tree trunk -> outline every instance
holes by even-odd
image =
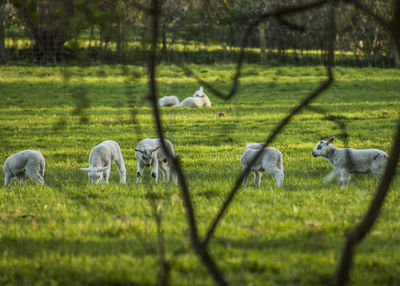
[[[94,30],[94,25],[91,25],[89,39],[89,44],[88,48],[90,49],[92,45],[93,36]]]
[[[162,53],[164,57],[165,58],[167,54],[167,36],[165,20],[163,20],[162,25],[161,34],[162,32]]]
[[[5,35],[4,26],[3,17],[0,17],[0,64],[4,64],[6,61],[5,44]]]
[[[400,56],[397,49],[395,44],[392,45],[394,46],[393,51],[394,63],[396,68],[400,68]]]
[[[4,64],[6,62],[5,43],[5,31],[4,26],[5,16],[5,12],[1,4],[0,9],[0,64]]]
[[[118,21],[117,26],[117,55],[118,59],[122,59],[122,36],[121,25],[121,21]]]
[[[266,63],[265,42],[265,24],[264,22],[260,22],[259,25],[259,36],[260,54],[260,62],[261,64],[265,64]]]
[[[31,29],[34,41],[34,50],[37,54],[38,59],[43,62],[47,62],[51,61],[55,62],[62,59],[63,47],[66,40],[64,35],[62,31],[46,30],[42,29]]]

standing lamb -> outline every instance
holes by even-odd
[[[338,148],[331,144],[334,140],[332,136],[328,141],[320,141],[315,147],[312,152],[313,157],[321,156],[327,158],[334,168],[328,175],[325,180],[326,183],[330,183],[337,175],[340,175],[340,184],[342,189],[347,187],[351,173],[372,173],[378,180],[382,179],[389,157],[386,153],[378,149],[362,149],[342,148]]]
[[[34,150],[25,150],[18,153],[14,154],[7,158],[4,164],[3,168],[5,175],[5,187],[9,186],[13,177],[16,177],[17,181],[22,185],[25,185],[28,177],[35,181],[39,185],[44,186],[45,160],[43,155],[41,152]]]
[[[179,99],[175,96],[164,96],[158,100],[158,105],[161,106],[174,106],[179,105]]]
[[[211,102],[206,94],[204,93],[203,88],[204,87],[200,87],[200,89],[195,92],[192,97],[185,98],[180,104],[173,106],[176,107],[198,107],[205,106],[209,107],[211,106]]]
[[[153,139],[147,138],[140,141],[135,151],[135,155],[137,159],[137,183],[141,183],[141,176],[143,175],[144,167],[152,167],[151,174],[156,184],[158,181],[158,168],[160,167],[163,177],[164,182],[169,182],[170,172],[170,168],[171,170],[172,181],[176,184],[178,183],[177,175],[172,162],[168,159],[166,154],[162,148],[160,139]],[[175,156],[173,145],[168,139],[164,139],[165,144],[168,151],[174,158]]]
[[[262,172],[266,172],[269,174],[274,175],[278,189],[282,186],[284,178],[282,154],[279,150],[271,147],[263,147],[266,145],[263,143],[247,143],[246,146],[247,148],[242,155],[240,161],[242,163],[243,171],[245,171],[253,159],[257,154],[262,149],[261,153],[251,167],[250,171],[254,171],[254,180],[257,187],[260,187],[260,183],[262,175]],[[246,174],[243,179],[242,185],[245,186],[247,181],[248,174]]]
[[[108,184],[110,172],[111,162],[116,162],[120,176],[120,184],[126,184],[126,170],[124,160],[120,148],[119,144],[115,141],[111,140],[106,140],[93,148],[90,153],[89,158],[89,168],[79,168],[82,170],[87,172],[89,179],[90,183],[94,184],[98,184],[104,182]]]

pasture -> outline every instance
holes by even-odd
[[[134,66],[50,67],[12,65],[0,67],[0,159],[1,165],[9,155],[25,149],[41,150],[46,159],[45,188],[37,187],[31,180],[23,188],[14,182],[10,188],[5,189],[3,171],[0,178],[0,285],[155,285],[158,271],[159,247],[153,204],[161,216],[166,260],[170,264],[170,285],[213,285],[212,279],[191,248],[185,214],[178,187],[161,182],[155,186],[151,181],[150,172],[146,169],[141,186],[136,184],[135,148],[140,139],[156,137],[150,103],[146,97],[148,92],[146,68]],[[347,190],[340,190],[339,181],[325,187],[322,182],[332,167],[326,159],[312,157],[311,152],[317,142],[334,135],[336,147],[345,147],[342,131],[336,123],[310,109],[306,109],[285,128],[272,145],[282,151],[285,180],[282,189],[277,189],[272,177],[264,173],[259,190],[255,187],[251,174],[246,187],[239,191],[210,243],[210,251],[230,285],[327,285],[331,282],[346,234],[360,219],[367,208],[378,183],[372,175],[353,175]],[[243,70],[238,95],[227,103],[205,90],[213,105],[209,108],[161,108],[165,137],[173,142],[176,154],[181,158],[194,204],[199,231],[203,235],[241,171],[240,157],[247,142],[262,142],[284,116],[325,79],[324,67],[261,67],[257,65],[246,65]],[[400,70],[334,68],[335,83],[311,105],[316,109],[323,108],[327,114],[346,124],[349,144],[352,148],[378,148],[388,153],[396,121],[400,114]],[[400,285],[400,179],[396,178],[376,226],[357,250],[352,276],[352,285]],[[116,164],[111,167],[110,185],[89,185],[87,174],[78,168],[88,166],[89,151],[96,145],[107,139],[115,140],[120,144],[127,168],[127,185],[120,185]],[[193,94],[201,85],[174,66],[160,65],[158,71],[158,96],[175,95],[181,100]],[[235,66],[231,64],[202,66],[191,65],[204,79],[227,91]],[[219,111],[228,116],[218,116]]]

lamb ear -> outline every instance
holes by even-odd
[[[92,169],[89,168],[80,168],[80,170],[88,172]]]
[[[203,92],[203,87],[201,86],[198,92],[198,95],[196,96],[203,97],[205,96],[204,90]]]
[[[141,150],[137,149],[136,150],[135,148],[135,152],[145,153]]]
[[[161,146],[155,147],[155,148],[150,151],[153,152],[157,150],[162,146],[160,145]]]
[[[109,166],[104,166],[106,167],[101,167],[93,168],[93,171],[97,172],[101,172],[111,167]]]
[[[335,138],[333,135],[327,142],[327,144],[329,144],[333,142]]]

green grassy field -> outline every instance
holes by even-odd
[[[0,188],[0,285],[154,285],[157,276],[159,254],[156,225],[149,193],[155,193],[157,210],[161,214],[167,260],[170,264],[170,285],[213,285],[212,279],[191,248],[183,205],[178,187],[161,183],[154,186],[147,169],[142,185],[136,185],[136,162],[133,151],[141,138],[156,137],[150,104],[147,99],[146,70],[138,66],[59,67],[0,66],[0,161],[4,162],[8,156],[24,149],[39,149],[46,158],[46,187],[40,188],[30,181],[23,188],[14,181],[11,188]],[[230,285],[327,285],[331,282],[344,241],[345,233],[359,222],[373,195],[378,181],[371,175],[353,175],[347,190],[340,190],[339,182],[324,187],[321,182],[332,167],[326,159],[311,157],[311,151],[318,141],[335,135],[337,147],[344,147],[342,132],[338,125],[319,114],[306,109],[292,121],[272,145],[282,151],[285,174],[284,188],[278,190],[272,177],[265,174],[258,190],[249,176],[248,186],[239,191],[210,244],[210,251]],[[203,235],[241,170],[240,159],[246,142],[262,142],[282,118],[325,79],[323,67],[290,67],[270,68],[247,64],[244,69],[238,94],[232,101],[224,102],[205,90],[214,105],[210,108],[162,109],[166,137],[174,143],[176,154],[181,158],[194,204],[199,230]],[[350,146],[356,148],[377,148],[389,152],[393,133],[400,109],[400,70],[335,68],[336,83],[313,104],[346,123]],[[399,196],[400,180],[396,178],[377,224],[357,251],[351,285],[400,285],[400,243]],[[119,185],[117,166],[113,164],[109,185],[89,185],[87,175],[78,168],[87,167],[90,149],[107,138],[119,141],[127,167],[127,185]],[[200,85],[175,67],[163,65],[158,70],[159,96],[175,94],[181,99],[192,95]],[[235,65],[196,66],[190,66],[208,81],[227,91]],[[216,112],[224,112],[229,116],[219,117]],[[1,172],[0,185],[4,186],[4,176]]]

